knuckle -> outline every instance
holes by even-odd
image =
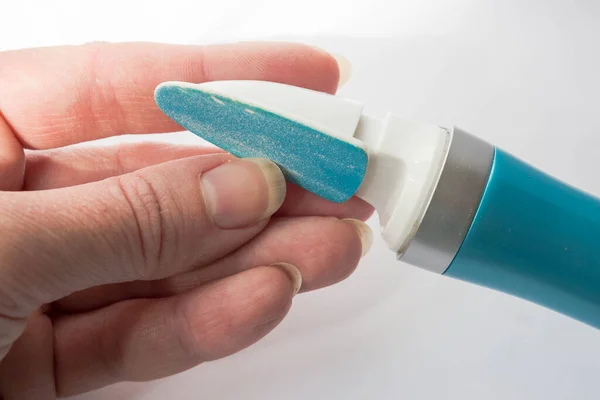
[[[168,195],[164,194],[164,190],[160,191],[156,189],[153,183],[141,174],[130,174],[117,178],[118,191],[126,204],[130,215],[129,230],[132,234],[139,257],[135,257],[139,262],[133,262],[133,272],[136,279],[154,278],[162,262],[164,245],[167,237],[171,235],[171,226],[168,222],[165,213]]]
[[[126,165],[128,160],[130,159],[131,147],[128,143],[119,143],[115,148],[114,154],[114,158],[113,162],[115,170],[119,175],[124,174],[127,169]]]
[[[82,79],[86,79],[85,92],[81,97],[85,100],[78,105],[82,111],[81,115],[89,115],[89,119],[85,122],[101,132],[108,132],[107,135],[121,132],[119,128],[125,126],[125,131],[129,130],[125,110],[123,106],[123,100],[119,96],[118,88],[124,84],[118,81],[122,75],[115,70],[118,63],[111,49],[115,45],[105,42],[92,42],[81,45],[86,56],[82,69],[83,73]],[[111,109],[111,118],[97,118],[105,114],[107,109]]]

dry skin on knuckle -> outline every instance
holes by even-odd
[[[133,146],[123,143],[119,143],[115,148],[114,155],[112,161],[116,174],[119,175],[123,174],[127,169],[128,160],[130,159],[131,155],[131,147]]]
[[[91,126],[96,130],[105,133],[101,136],[107,136],[117,133],[126,133],[118,131],[118,127],[122,126],[125,122],[123,105],[118,96],[117,89],[121,84],[118,80],[121,73],[116,69],[119,63],[111,59],[110,45],[100,42],[95,42],[82,45],[86,52],[87,60],[83,69],[85,73],[84,79],[87,81],[88,85],[80,85],[82,91],[87,91],[79,96],[87,101],[81,103],[78,115],[87,116]],[[110,76],[110,80],[105,79]]]
[[[89,107],[98,131],[103,132],[102,136],[107,136],[135,132],[154,132],[157,126],[167,121],[172,122],[158,111],[153,99],[154,87],[160,83],[163,79],[157,76],[154,84],[148,84],[148,80],[152,78],[175,68],[185,70],[187,68],[166,59],[157,64],[157,60],[162,52],[168,48],[164,45],[131,44],[125,43],[108,44],[100,43],[88,43],[88,55],[87,69],[91,90],[89,94]],[[145,71],[144,77],[139,76],[131,71]],[[126,64],[127,70],[120,67]],[[195,80],[193,76],[189,79]]]
[[[141,279],[153,277],[161,265],[163,248],[167,229],[170,229],[165,217],[163,208],[165,201],[162,194],[155,189],[152,183],[141,174],[135,173],[116,178],[115,183],[118,191],[128,210],[129,218],[125,223],[133,224],[130,234],[135,234],[137,247],[131,250],[141,256],[140,264],[134,266],[136,278]]]

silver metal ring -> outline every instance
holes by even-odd
[[[403,252],[397,254],[398,260],[442,275],[450,265],[458,251],[470,227],[483,195],[491,170],[494,157],[494,146],[455,127],[452,132],[452,138],[446,161],[436,187],[418,229],[410,243]]]

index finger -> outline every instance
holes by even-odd
[[[336,60],[325,52],[305,45],[284,43],[250,43],[207,46],[196,46],[141,43],[122,43],[118,44],[95,43],[87,45],[23,50],[0,53],[0,118],[4,118],[23,147],[34,149],[48,149],[123,134],[161,133],[182,130],[179,126],[161,112],[154,102],[153,91],[160,82],[175,80],[196,83],[213,80],[268,80],[333,93],[337,87],[339,72]]]

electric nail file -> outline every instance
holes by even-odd
[[[163,112],[186,129],[239,157],[266,157],[278,163],[289,181],[334,202],[343,202],[355,195],[372,204],[378,212],[382,235],[388,247],[397,253],[398,259],[433,272],[492,288],[537,303],[600,329],[600,200],[548,176],[498,148],[457,128],[449,129],[434,125],[405,120],[390,112],[383,120],[363,115],[362,104],[336,96],[282,84],[258,81],[219,81],[200,84],[167,82],[158,86],[155,93],[156,102]]]

